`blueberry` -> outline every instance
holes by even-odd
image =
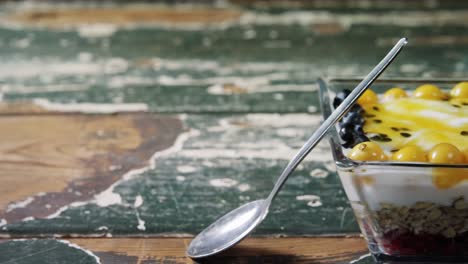
[[[337,94],[333,101],[333,107],[336,108],[340,105],[351,92],[350,90],[346,89],[343,90]]]
[[[349,112],[342,118],[341,123],[345,124],[360,125],[364,124],[364,120],[360,114],[356,112]]]
[[[357,135],[363,135],[365,134],[363,130],[363,126],[361,124],[357,124],[359,125],[354,126],[354,131],[356,134]]]
[[[349,125],[344,125],[344,126],[340,128],[339,133],[340,138],[344,140],[342,141],[348,142],[353,141],[354,137],[354,135],[353,131],[354,127],[353,126],[348,124]]]
[[[342,103],[343,100],[342,100],[337,97],[335,97],[333,101],[333,106],[335,109],[339,107],[338,106]]]
[[[357,103],[355,104],[351,107],[350,112],[354,112],[360,114],[358,115],[362,115],[364,112],[363,108],[358,104]]]

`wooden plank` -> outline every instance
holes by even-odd
[[[23,252],[25,247],[29,254],[17,254],[13,256],[26,256],[34,254],[34,257],[23,259],[21,263],[37,263],[47,256],[50,264],[57,263],[61,256],[66,258],[81,253],[83,259],[87,258],[93,263],[90,256],[94,255],[100,259],[101,263],[157,263],[244,263],[348,263],[352,261],[359,264],[374,263],[370,257],[366,256],[368,251],[365,242],[362,238],[352,237],[346,238],[338,237],[334,238],[248,238],[235,247],[217,256],[193,261],[184,254],[190,239],[186,238],[105,238],[68,239],[59,241],[47,240],[3,241],[0,245],[0,261],[4,260],[8,261],[13,255],[12,248]],[[47,247],[49,251],[40,253],[39,251]],[[71,243],[73,247],[67,247],[67,243]]]
[[[0,146],[0,217],[9,222],[19,221],[27,217],[46,217],[66,205],[74,202],[87,200],[105,189],[119,178],[123,172],[146,166],[153,151],[162,150],[173,144],[178,135],[183,132],[180,121],[176,117],[122,114],[113,116],[105,115],[40,115],[4,116],[0,117],[2,142]]]
[[[319,10],[291,11],[286,4],[282,9],[262,10],[228,6],[221,8],[198,7],[188,12],[185,6],[169,8],[158,5],[111,7],[76,6],[72,9],[58,9],[51,5],[25,6],[12,4],[0,6],[0,45],[2,96],[5,101],[27,100],[49,109],[69,109],[78,103],[109,104],[137,104],[139,110],[170,113],[182,113],[315,112],[318,107],[315,80],[322,76],[363,76],[403,33],[410,38],[410,46],[386,72],[386,76],[411,77],[465,77],[468,50],[467,41],[463,34],[468,22],[468,8],[465,3],[450,11],[443,9],[402,9],[391,12],[373,9],[354,11],[323,7]]]
[[[195,234],[225,212],[243,203],[264,197],[270,191],[274,181],[289,159],[318,125],[321,119],[319,115],[297,114],[200,115],[116,114],[110,115],[54,114],[43,114],[0,115],[0,136],[3,140],[0,145],[0,235],[21,237],[36,236],[107,236],[114,235],[162,236]],[[351,210],[337,177],[327,142],[323,142],[303,163],[285,186],[275,202],[268,218],[257,230],[257,235],[302,235],[356,233],[358,229]]]
[[[140,23],[165,23],[188,24],[194,23],[213,24],[239,19],[241,12],[234,9],[228,9],[210,8],[207,6],[194,6],[189,9],[175,9],[168,6],[149,6],[135,5],[127,8],[115,7],[111,7],[99,8],[86,6],[75,8],[48,10],[31,10],[20,11],[6,18],[9,20],[17,21],[23,24],[36,25],[55,28],[59,28],[81,24],[85,21],[90,24],[102,24],[125,25]]]

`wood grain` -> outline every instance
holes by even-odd
[[[73,25],[90,24],[98,24],[107,23],[115,25],[127,25],[135,23],[168,23],[185,24],[192,23],[213,24],[238,19],[241,14],[239,11],[218,9],[208,7],[180,9],[156,7],[152,6],[145,7],[117,8],[78,8],[66,9],[32,10],[28,12],[20,12],[8,18],[26,25],[38,25],[52,27],[61,27]]]
[[[79,115],[56,114],[52,115],[40,115],[0,116],[0,137],[2,141],[0,145],[0,217],[11,223],[27,217],[42,217],[65,205],[77,200],[86,200],[106,188],[129,170],[145,166],[153,152],[166,148],[172,144],[182,128],[178,119],[171,117],[159,117],[142,114],[128,115]],[[15,207],[12,203],[24,200],[34,195],[34,201],[23,206]]]
[[[69,239],[69,241],[93,252],[104,260],[109,260],[122,258],[133,259],[137,263],[154,260],[154,263],[170,263],[164,261],[174,261],[172,263],[349,263],[349,261],[357,259],[368,252],[365,241],[358,237],[317,237],[313,238],[248,238],[235,247],[217,256],[199,260],[194,262],[186,256],[185,252],[191,238],[129,238]]]

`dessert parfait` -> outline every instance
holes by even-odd
[[[392,258],[423,261],[427,260],[466,261],[468,257],[468,82],[442,83],[411,82],[398,84],[382,82],[374,88],[369,89],[358,99],[357,103],[340,121],[331,140],[339,175],[364,235],[368,241],[371,252],[379,258]],[[329,113],[341,103],[351,91],[346,89],[347,82],[333,84],[321,82],[322,106],[325,114]]]

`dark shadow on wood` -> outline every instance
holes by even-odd
[[[334,255],[330,255],[325,253],[322,255],[318,254],[302,255],[285,254],[284,251],[280,252],[276,250],[267,249],[265,248],[251,247],[239,245],[215,256],[197,259],[194,260],[195,263],[202,264],[213,264],[217,263],[236,264],[264,263],[273,264],[305,263],[315,264],[316,263],[331,263],[335,264],[340,263],[349,263],[349,261],[354,260],[367,253],[367,251],[357,252],[344,252]]]

